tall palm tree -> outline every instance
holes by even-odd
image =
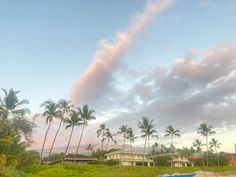
[[[47,137],[48,132],[50,128],[52,120],[54,119],[52,118],[56,118],[61,117],[61,112],[59,108],[60,108],[59,104],[56,103],[51,100],[48,100],[46,101],[41,105],[45,110],[42,115],[45,119],[46,117],[46,124],[48,124],[48,127],[46,131],[42,147],[40,155],[40,165],[42,162],[42,157],[45,144]]]
[[[101,140],[102,144],[100,157],[100,161],[102,161],[102,157],[103,151],[104,142],[106,135],[106,131],[107,133],[108,128],[106,128],[105,124],[101,124],[99,127],[99,129],[97,131],[97,137],[101,137],[102,139]]]
[[[173,143],[174,136],[180,137],[180,130],[173,128],[174,127],[170,125],[168,126],[167,127],[165,131],[166,134],[163,136],[167,137],[170,136],[171,138],[171,144],[170,145],[172,153],[174,152],[174,148]],[[171,165],[172,167],[172,154],[171,156],[171,160],[170,158]]]
[[[130,148],[130,156],[132,157],[133,161],[133,166],[134,164],[134,160],[132,147],[132,143],[134,143],[134,142],[137,137],[135,135],[134,137],[133,130],[132,128],[129,128],[127,134],[126,133],[126,137],[129,141],[130,146],[129,144]]]
[[[67,154],[68,149],[70,145],[71,140],[73,133],[75,125],[76,126],[78,126],[82,124],[82,121],[80,117],[80,113],[78,111],[72,110],[71,109],[69,116],[70,118],[65,119],[66,127],[66,129],[71,128],[70,136],[68,142],[67,146],[66,147],[65,152],[63,156],[63,159],[61,160],[65,160],[64,159]]]
[[[218,149],[220,149],[220,147],[222,144],[223,143],[219,143],[218,140],[217,140],[214,138],[213,137],[209,143],[210,147],[210,148],[214,148],[214,149],[216,153],[217,159],[217,163],[219,167],[220,165],[219,160],[219,156],[217,150]]]
[[[206,145],[205,144],[201,144],[203,143],[198,139],[196,139],[193,143],[193,147],[196,147],[198,153],[199,152],[200,153],[202,165],[205,166],[205,165],[202,155],[202,147]]]
[[[94,146],[91,144],[89,144],[86,146],[86,150],[90,151],[92,153],[94,149]]]
[[[60,108],[61,114],[61,116],[60,117],[56,117],[60,120],[60,123],[58,127],[57,131],[53,140],[53,142],[51,146],[47,160],[47,162],[49,162],[50,156],[56,140],[58,134],[60,130],[61,126],[65,119],[65,115],[68,114],[68,113],[70,109],[71,105],[70,101],[67,101],[62,99],[58,101],[60,102],[58,103]]]
[[[117,134],[123,134],[123,140],[122,153],[123,155],[126,140],[127,139],[127,135],[129,131],[130,128],[128,128],[128,125],[121,125],[121,127],[119,127],[119,132],[118,130]],[[120,157],[120,165],[121,163],[121,155]]]
[[[116,136],[116,134],[112,134],[108,128],[106,132],[106,137],[107,141],[106,150],[104,151],[107,151],[110,140],[111,140],[116,144],[117,143],[115,139],[114,140],[114,136]]]
[[[150,118],[144,117],[143,116],[142,121],[138,121],[138,126],[141,130],[142,136],[141,134],[141,138],[144,138],[145,140],[144,146],[143,157],[142,165],[144,165],[144,158],[146,151],[146,144],[148,140],[149,151],[150,150],[150,146],[149,139],[150,141],[150,136],[154,135],[155,132],[156,134],[156,130],[154,128],[153,121],[154,121],[153,119],[151,120],[148,119]]]
[[[78,108],[79,110],[80,115],[83,123],[82,130],[79,141],[76,151],[74,158],[74,163],[76,160],[77,154],[78,154],[81,142],[82,139],[85,126],[86,125],[88,124],[88,121],[95,119],[96,119],[94,115],[93,117],[93,115],[95,111],[91,109],[91,111],[88,106],[89,105],[84,105],[82,109]]]
[[[17,95],[20,91],[15,91],[12,89],[11,89],[8,91],[4,89],[0,89],[3,91],[4,95],[4,97],[2,98],[0,98],[0,118],[4,120],[6,120],[8,118],[9,114],[12,114],[25,115],[25,114],[30,112],[29,109],[23,108],[20,107],[22,106],[29,103],[28,100],[25,99],[20,101],[18,100]]]
[[[207,158],[206,166],[208,166],[209,158],[209,153],[208,150],[209,152],[209,147],[208,143],[209,145],[208,139],[209,135],[211,135],[215,134],[215,131],[212,130],[212,126],[208,126],[206,123],[202,123],[198,129],[198,130],[197,134],[198,133],[205,137],[206,139],[207,156]]]

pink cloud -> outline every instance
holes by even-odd
[[[76,82],[72,91],[70,94],[70,99],[75,103],[89,103],[93,100],[98,100],[104,96],[109,91],[111,82],[113,77],[112,74],[114,70],[117,66],[120,59],[122,57],[136,37],[148,24],[154,18],[155,14],[160,13],[166,9],[171,4],[172,0],[163,0],[159,1],[148,1],[143,13],[136,15],[132,22],[125,31],[117,33],[115,40],[111,42],[104,39],[100,44],[93,58],[93,62],[90,66],[77,82]]]

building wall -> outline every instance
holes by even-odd
[[[229,164],[233,166],[236,166],[236,154],[231,154],[229,157]]]
[[[133,155],[129,154],[112,154],[114,155],[109,155],[107,156],[107,160],[114,159],[127,158],[142,159],[143,159],[143,155],[141,154],[131,154]]]

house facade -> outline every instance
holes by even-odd
[[[139,152],[135,151],[131,153],[132,152],[124,150],[122,153],[122,150],[116,150],[118,151],[114,151],[105,155],[107,160],[116,160],[120,161],[120,164],[123,165],[142,165],[144,163],[145,166],[153,166],[153,160],[146,158],[146,154]]]
[[[188,158],[180,155],[173,155],[172,158],[172,166],[177,167],[181,167],[194,166],[194,163],[190,161],[189,160]]]

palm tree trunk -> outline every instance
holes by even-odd
[[[147,137],[145,137],[145,141],[143,155],[142,166],[144,166],[144,160],[146,149],[146,143]]]
[[[205,166],[204,159],[203,161],[203,156],[202,152],[200,152],[201,154],[200,153],[202,165]]]
[[[208,135],[207,134],[206,139],[207,153],[207,159],[206,166],[208,166],[209,160],[208,146]]]
[[[107,142],[106,149],[106,153],[107,151],[110,139],[109,137]]]
[[[124,140],[122,150],[122,154],[120,156],[120,166],[121,164],[121,156],[122,156],[124,151],[125,141],[126,139],[124,137]]]
[[[102,138],[102,146],[100,156],[100,162],[102,162],[103,151],[103,147],[104,141]]]
[[[45,135],[44,139],[43,144],[40,155],[40,166],[42,163],[42,157],[45,144],[47,137],[47,135],[51,125],[51,121],[49,121],[49,124],[47,129]]]
[[[148,136],[148,145],[149,151],[151,155],[153,162],[153,166],[155,166],[154,158],[152,153],[150,149],[150,141]]]
[[[172,162],[173,158],[172,160],[173,156],[173,152],[174,154],[173,149],[173,135],[171,135],[171,153],[170,157],[171,167],[173,166]]]
[[[58,134],[62,124],[63,120],[61,119],[58,129],[56,133],[51,147],[49,153],[47,160],[47,164],[49,162],[50,156],[53,148]]]
[[[65,157],[67,154],[67,153],[71,140],[74,129],[74,125],[73,124],[71,131],[69,139],[65,152],[63,156],[62,162],[63,162]]]
[[[130,142],[130,155],[133,161],[133,166],[134,164],[134,159],[132,149],[131,140]]]
[[[74,158],[74,163],[76,161],[77,155],[79,151],[80,146],[82,138],[85,125],[85,123],[84,121],[81,134],[77,148]]]
[[[217,162],[218,166],[220,166],[219,159],[219,157],[216,147],[215,148],[217,158]]]

